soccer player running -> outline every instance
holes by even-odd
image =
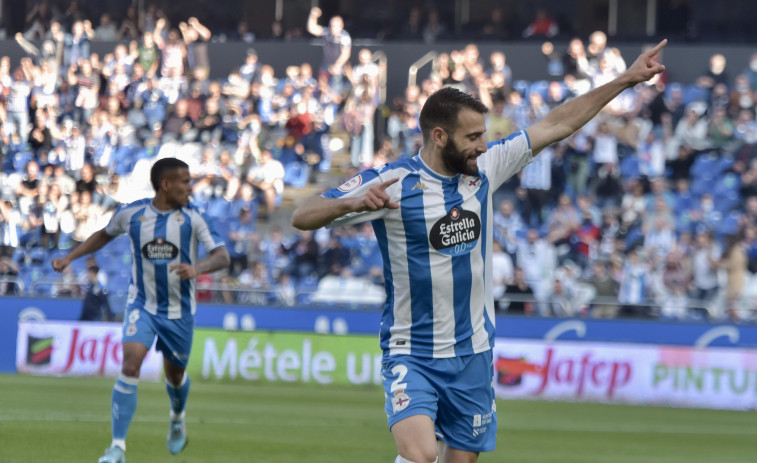
[[[486,107],[476,98],[447,87],[428,97],[419,116],[424,143],[417,156],[364,171],[338,187],[306,200],[293,214],[292,224],[301,230],[371,221],[381,249],[387,296],[380,329],[380,344],[383,351],[382,373],[388,422],[398,450],[397,463],[460,462],[476,462],[479,453],[495,449],[497,420],[493,381],[494,308],[491,284],[492,194],[505,181],[528,164],[542,149],[574,133],[624,90],[648,80],[665,69],[654,58],[665,45],[666,40],[641,55],[626,72],[614,80],[556,108],[533,126],[487,145],[484,136]]]
[[[214,231],[210,219],[189,202],[191,189],[188,165],[174,157],[157,160],[151,170],[150,179],[156,193],[153,199],[143,199],[119,207],[106,227],[90,236],[87,240],[64,257],[52,261],[53,268],[60,272],[76,258],[96,252],[121,233],[128,233],[133,253],[133,265],[124,317],[122,346],[123,358],[121,373],[113,388],[112,399],[112,443],[98,463],[124,463],[127,432],[137,404],[137,390],[141,365],[157,335],[157,349],[163,352],[166,387],[170,401],[170,424],[167,444],[170,454],[180,453],[186,445],[185,408],[191,382],[185,372],[192,344],[195,307],[195,278],[200,274],[217,270],[229,265],[230,259],[223,241]],[[202,243],[209,255],[198,261],[198,243]]]

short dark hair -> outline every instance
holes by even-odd
[[[424,140],[428,140],[431,132],[435,127],[441,127],[448,132],[453,132],[456,126],[459,112],[464,108],[467,108],[483,114],[488,112],[487,107],[477,98],[452,87],[444,87],[433,94],[426,100],[421,111],[419,121]]]
[[[162,158],[154,163],[151,169],[150,176],[150,180],[153,187],[156,192],[160,189],[160,183],[165,176],[181,168],[188,168],[188,165],[184,162],[175,158]]]

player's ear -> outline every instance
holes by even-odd
[[[435,127],[431,133],[431,139],[434,144],[441,148],[445,146],[447,142],[449,136],[446,130],[441,127]]]

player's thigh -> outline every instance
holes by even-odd
[[[474,453],[494,450],[496,443],[496,430],[497,424],[495,396],[493,386],[493,368],[491,350],[463,358],[458,358],[459,366],[454,377],[445,383],[444,388],[440,389],[439,407],[436,422],[437,433],[442,441],[451,448]]]
[[[174,319],[156,318],[156,332],[158,339],[155,348],[163,353],[164,359],[183,370],[188,364],[193,338],[194,322],[190,319]]]
[[[154,341],[156,332],[154,323],[149,313],[138,308],[134,308],[128,310],[124,317],[124,324],[122,330],[122,350],[123,356],[122,369],[122,373],[128,376],[138,377],[142,362]]]
[[[433,379],[429,379],[429,373],[423,363],[429,359],[417,359],[410,356],[402,355],[386,357],[382,365],[382,375],[385,394],[385,410],[389,427],[392,432],[399,451],[403,457],[412,461],[426,461],[421,459],[433,454],[432,462],[436,455],[436,439],[434,425],[436,419],[438,396]]]

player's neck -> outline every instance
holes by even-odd
[[[168,212],[178,208],[174,205],[173,205],[162,196],[157,194],[152,201],[152,205],[154,209],[160,212]]]
[[[429,146],[425,145],[421,148],[420,155],[423,162],[435,173],[444,177],[454,177],[457,173],[448,169],[448,168],[443,161],[441,153],[434,145]]]

